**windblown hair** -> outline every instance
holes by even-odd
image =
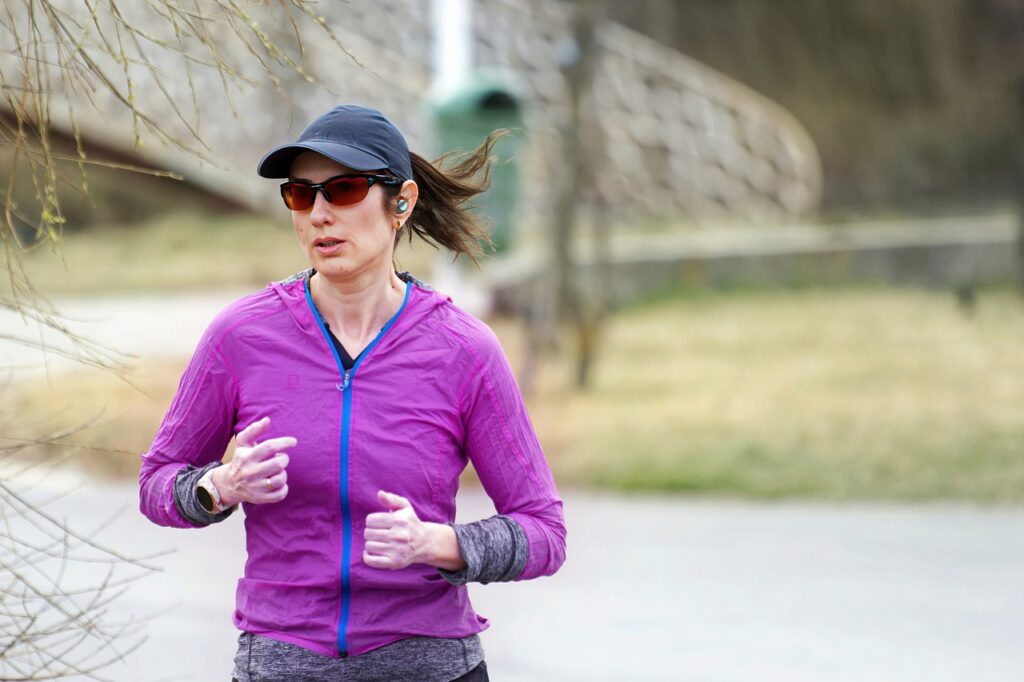
[[[396,236],[396,247],[403,233],[407,233],[411,243],[414,233],[435,247],[442,246],[457,254],[463,254],[478,265],[483,252],[483,245],[494,247],[488,231],[470,211],[472,199],[489,188],[493,147],[510,132],[504,129],[491,132],[478,148],[468,153],[450,152],[431,162],[414,153],[410,153],[414,178],[419,190],[418,200],[411,215]],[[400,187],[388,188],[385,208],[389,209]]]

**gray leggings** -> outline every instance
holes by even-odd
[[[489,682],[486,664],[483,660],[480,664],[470,671],[454,680],[451,682]],[[239,679],[233,677],[231,682],[239,682]]]
[[[251,682],[277,680],[302,680],[306,682],[332,682],[336,680],[427,680],[438,682],[485,682],[489,680],[482,647],[477,634],[459,639],[428,637],[410,637],[356,656],[345,658],[334,658],[293,644],[243,631],[238,638],[239,645],[234,661],[233,682]]]

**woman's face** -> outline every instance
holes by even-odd
[[[384,209],[381,184],[375,183],[361,202],[346,206],[334,206],[327,201],[321,192],[317,192],[314,205],[306,211],[291,211],[292,221],[300,246],[306,254],[312,267],[328,279],[343,279],[369,272],[390,271],[394,246],[394,217],[387,214]],[[312,151],[302,153],[292,162],[290,180],[320,183],[334,176],[358,172]],[[338,239],[341,244],[331,247],[317,247],[317,240]]]

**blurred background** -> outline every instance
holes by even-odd
[[[180,651],[206,641],[204,672],[230,673],[232,592],[245,555],[240,523],[195,534],[169,533],[128,517],[107,528],[112,499],[134,504],[139,454],[147,449],[203,328],[226,303],[307,267],[274,184],[255,175],[258,158],[334,104],[353,101],[379,108],[403,130],[413,151],[429,158],[473,149],[495,128],[512,131],[498,148],[491,190],[477,202],[495,245],[478,269],[422,243],[402,243],[396,262],[492,325],[510,357],[566,504],[571,555],[562,573],[534,584],[475,587],[474,604],[495,623],[484,641],[498,679],[1017,679],[1024,656],[1024,439],[1024,0],[773,0],[465,0],[236,4],[211,0],[192,13],[162,1],[93,16],[72,2],[13,2],[1,20],[0,187],[3,191],[4,281],[0,282],[0,433],[7,506],[28,519],[33,505],[11,495],[23,487],[47,497],[77,485],[54,506],[103,536],[111,567],[121,552],[182,548],[122,601],[130,617],[168,606],[154,595],[176,593],[178,609],[151,621],[149,657],[167,656],[167,678],[201,676]],[[469,469],[463,485],[467,521],[487,513],[487,501]],[[203,587],[197,552],[225,565],[223,588]],[[143,675],[138,653],[104,673],[120,680]],[[188,619],[192,606],[210,616],[201,629]],[[8,527],[6,551],[25,538]],[[51,541],[64,543],[54,511]],[[538,621],[532,601],[552,609]]]

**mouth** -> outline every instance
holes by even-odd
[[[324,237],[317,239],[314,243],[314,250],[321,256],[329,256],[340,252],[347,242],[344,240],[334,238]]]
[[[314,247],[332,247],[344,242],[344,240],[340,239],[324,237],[317,239],[314,243]]]

